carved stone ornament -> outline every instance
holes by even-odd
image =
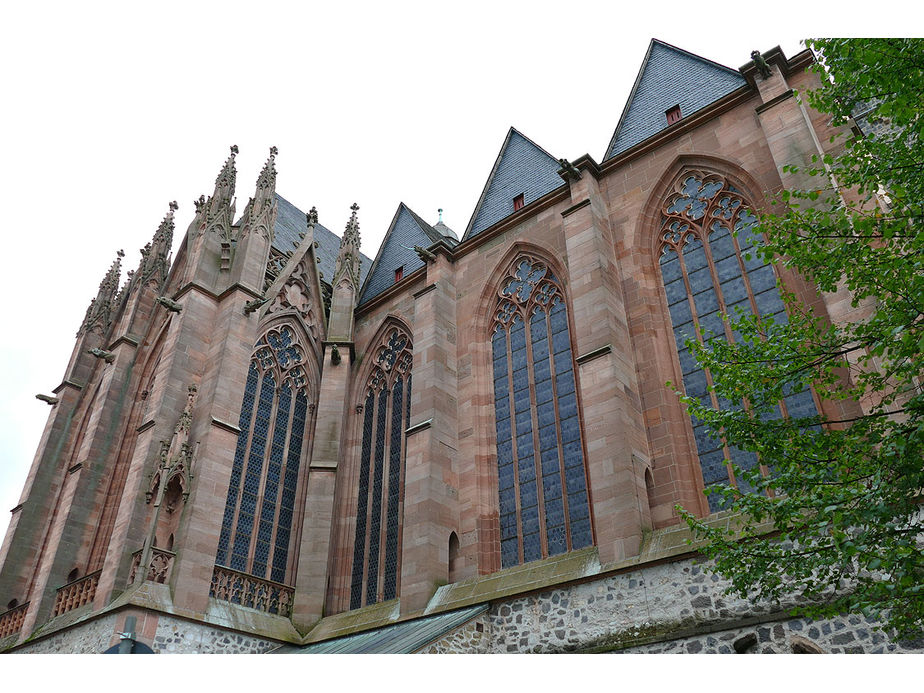
[[[102,334],[110,324],[113,309],[116,304],[115,300],[119,287],[119,282],[121,271],[121,261],[124,256],[124,250],[118,250],[116,258],[100,284],[97,295],[91,302],[77,336],[93,331]]]
[[[197,392],[196,385],[190,385],[187,389],[187,403],[175,426],[172,438],[168,441],[161,441],[158,467],[152,475],[151,482],[146,493],[146,501],[150,503],[158,489],[163,490],[174,478],[178,477],[183,494],[184,501],[188,498],[191,482],[193,477],[192,470],[194,459],[194,451],[189,442],[189,434],[192,418],[192,412]],[[177,508],[167,508],[168,512],[173,512]]]
[[[410,337],[402,328],[395,326],[386,332],[380,343],[371,353],[375,354],[374,359],[375,365],[367,381],[366,393],[377,392],[383,389],[390,389],[395,380],[409,373],[413,364],[413,349]]]
[[[723,228],[740,233],[749,229],[757,222],[757,217],[748,209],[745,198],[721,175],[699,171],[687,171],[676,180],[673,191],[662,208],[662,219],[660,235],[661,243],[660,250],[662,254],[670,250],[681,252],[686,244],[695,238],[706,243],[708,235]]]
[[[275,194],[276,174],[275,164],[274,163],[278,150],[275,146],[270,148],[270,155],[257,180],[255,196],[250,199],[241,220],[241,229],[238,240],[242,239],[251,233],[256,232],[272,243],[277,212],[277,206]]]

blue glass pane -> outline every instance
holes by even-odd
[[[272,373],[266,373],[263,378],[257,408],[250,451],[247,464],[231,557],[230,566],[233,570],[248,571],[247,562],[259,490],[268,435],[269,423],[272,413],[275,390],[275,383]]]
[[[399,501],[401,494],[401,447],[405,428],[403,400],[404,394],[404,382],[399,378],[394,385],[392,393],[392,415],[389,458],[388,485],[384,582],[384,600],[395,599],[397,586],[397,571],[399,560],[398,553]]]
[[[747,273],[752,292],[758,294],[776,287],[776,278],[771,265],[763,265],[760,267]]]
[[[709,238],[710,248],[713,256],[713,260],[717,265],[722,260],[730,256],[735,256],[735,251],[734,244],[728,230],[723,230],[716,233],[711,234]]]
[[[378,588],[379,556],[381,536],[381,523],[384,465],[384,457],[388,391],[383,389],[379,394],[377,400],[377,413],[375,450],[371,492],[369,531],[369,546],[366,589],[366,604],[371,604],[378,601]]]
[[[694,238],[686,244],[683,250],[683,258],[688,274],[694,273],[696,270],[707,267],[707,261],[704,249],[700,241]]]
[[[248,374],[239,422],[240,433],[238,438],[226,502],[216,559],[216,563],[220,565],[226,565],[228,546],[231,532],[234,513],[236,506],[244,460],[256,393],[258,370],[255,363],[251,363]]]
[[[720,284],[722,296],[730,315],[734,315],[733,309],[730,307],[747,300],[747,290],[743,280],[740,275]]]
[[[669,311],[672,324],[677,327],[685,325],[691,325],[692,319],[689,302],[685,293],[684,300],[680,301],[669,307]],[[688,331],[692,334],[692,326]]]
[[[775,288],[754,296],[756,305],[761,316],[767,316],[786,311],[778,292]]]
[[[682,278],[682,274],[677,254],[672,248],[668,248],[660,258],[660,264],[662,275],[662,280],[665,285]]]
[[[260,577],[265,577],[276,511],[277,498],[280,484],[280,474],[288,431],[291,396],[291,389],[286,385],[279,391],[278,406],[266,475],[266,478],[252,573]]]
[[[794,419],[817,416],[818,412],[810,391],[805,390],[800,393],[788,396],[784,398],[789,416]]]
[[[707,290],[693,295],[693,299],[697,315],[701,316],[718,310],[718,301],[714,290],[711,287]]]
[[[364,556],[365,558],[369,482],[373,428],[374,404],[374,394],[370,392],[365,401],[364,408],[363,433],[360,462],[360,476],[359,481],[357,519],[352,568],[351,593],[351,601],[350,608],[355,609],[362,606],[362,586],[364,571]]]
[[[281,498],[275,550],[273,556],[272,579],[278,582],[285,581],[290,536],[294,512],[295,495],[297,486],[303,441],[307,431],[308,399],[304,391],[299,391],[296,396],[286,464]]]

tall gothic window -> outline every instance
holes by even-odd
[[[269,331],[257,343],[248,372],[239,426],[241,430],[234,459],[216,561],[219,565],[282,583],[291,575],[289,557],[292,540],[296,492],[301,454],[308,431],[310,397],[305,369],[305,351],[292,328],[283,326]]]
[[[568,318],[561,284],[542,260],[522,255],[512,265],[500,291],[493,324],[492,347],[498,470],[499,510],[502,567],[507,567],[591,545],[593,541]]]
[[[744,196],[718,174],[694,171],[683,174],[662,207],[659,262],[682,373],[684,391],[712,408],[742,407],[742,403],[719,399],[708,388],[712,385],[711,374],[698,366],[695,359],[685,345],[687,338],[703,343],[714,336],[734,342],[736,335],[721,315],[735,315],[739,309],[781,323],[787,322],[787,315],[777,287],[777,279],[773,267],[748,250],[761,242],[752,230],[757,220]],[[705,485],[733,484],[743,491],[751,490],[743,479],[735,479],[730,463],[732,459],[743,470],[752,469],[759,461],[754,453],[731,448],[720,439],[708,435],[704,426],[694,419],[693,431]],[[816,410],[811,391],[784,397],[777,415],[798,417],[814,415]],[[714,494],[709,496],[710,510],[719,510],[720,498]]]
[[[381,343],[371,351],[374,365],[366,383],[364,403],[358,408],[362,415],[362,439],[360,459],[356,530],[352,568],[350,609],[395,598],[398,592],[401,517],[403,489],[405,449],[405,435],[410,415],[412,348],[410,336],[395,326],[387,331]]]

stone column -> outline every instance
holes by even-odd
[[[415,294],[413,380],[410,423],[406,446],[400,594],[402,614],[422,610],[437,588],[448,581],[450,532],[458,529],[458,491],[453,472],[457,443],[456,287],[452,262],[442,249],[434,261],[428,262],[426,286]]]
[[[639,387],[622,286],[604,201],[591,168],[586,166],[577,180],[571,180],[572,206],[562,213],[572,305],[572,315],[584,429],[584,439],[596,542],[602,562],[619,560],[638,554],[645,518],[643,506],[647,501],[644,481],[632,456],[647,458],[647,445],[639,398]]]

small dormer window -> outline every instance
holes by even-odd
[[[676,105],[666,111],[666,117],[668,125],[672,124],[678,121],[682,118],[681,109],[679,105]]]
[[[399,281],[403,278],[403,272],[404,266],[399,266],[401,267],[396,268],[394,272],[394,280],[396,284]]]
[[[524,207],[525,202],[523,193],[522,193],[513,198],[513,205],[514,211],[517,211]]]

